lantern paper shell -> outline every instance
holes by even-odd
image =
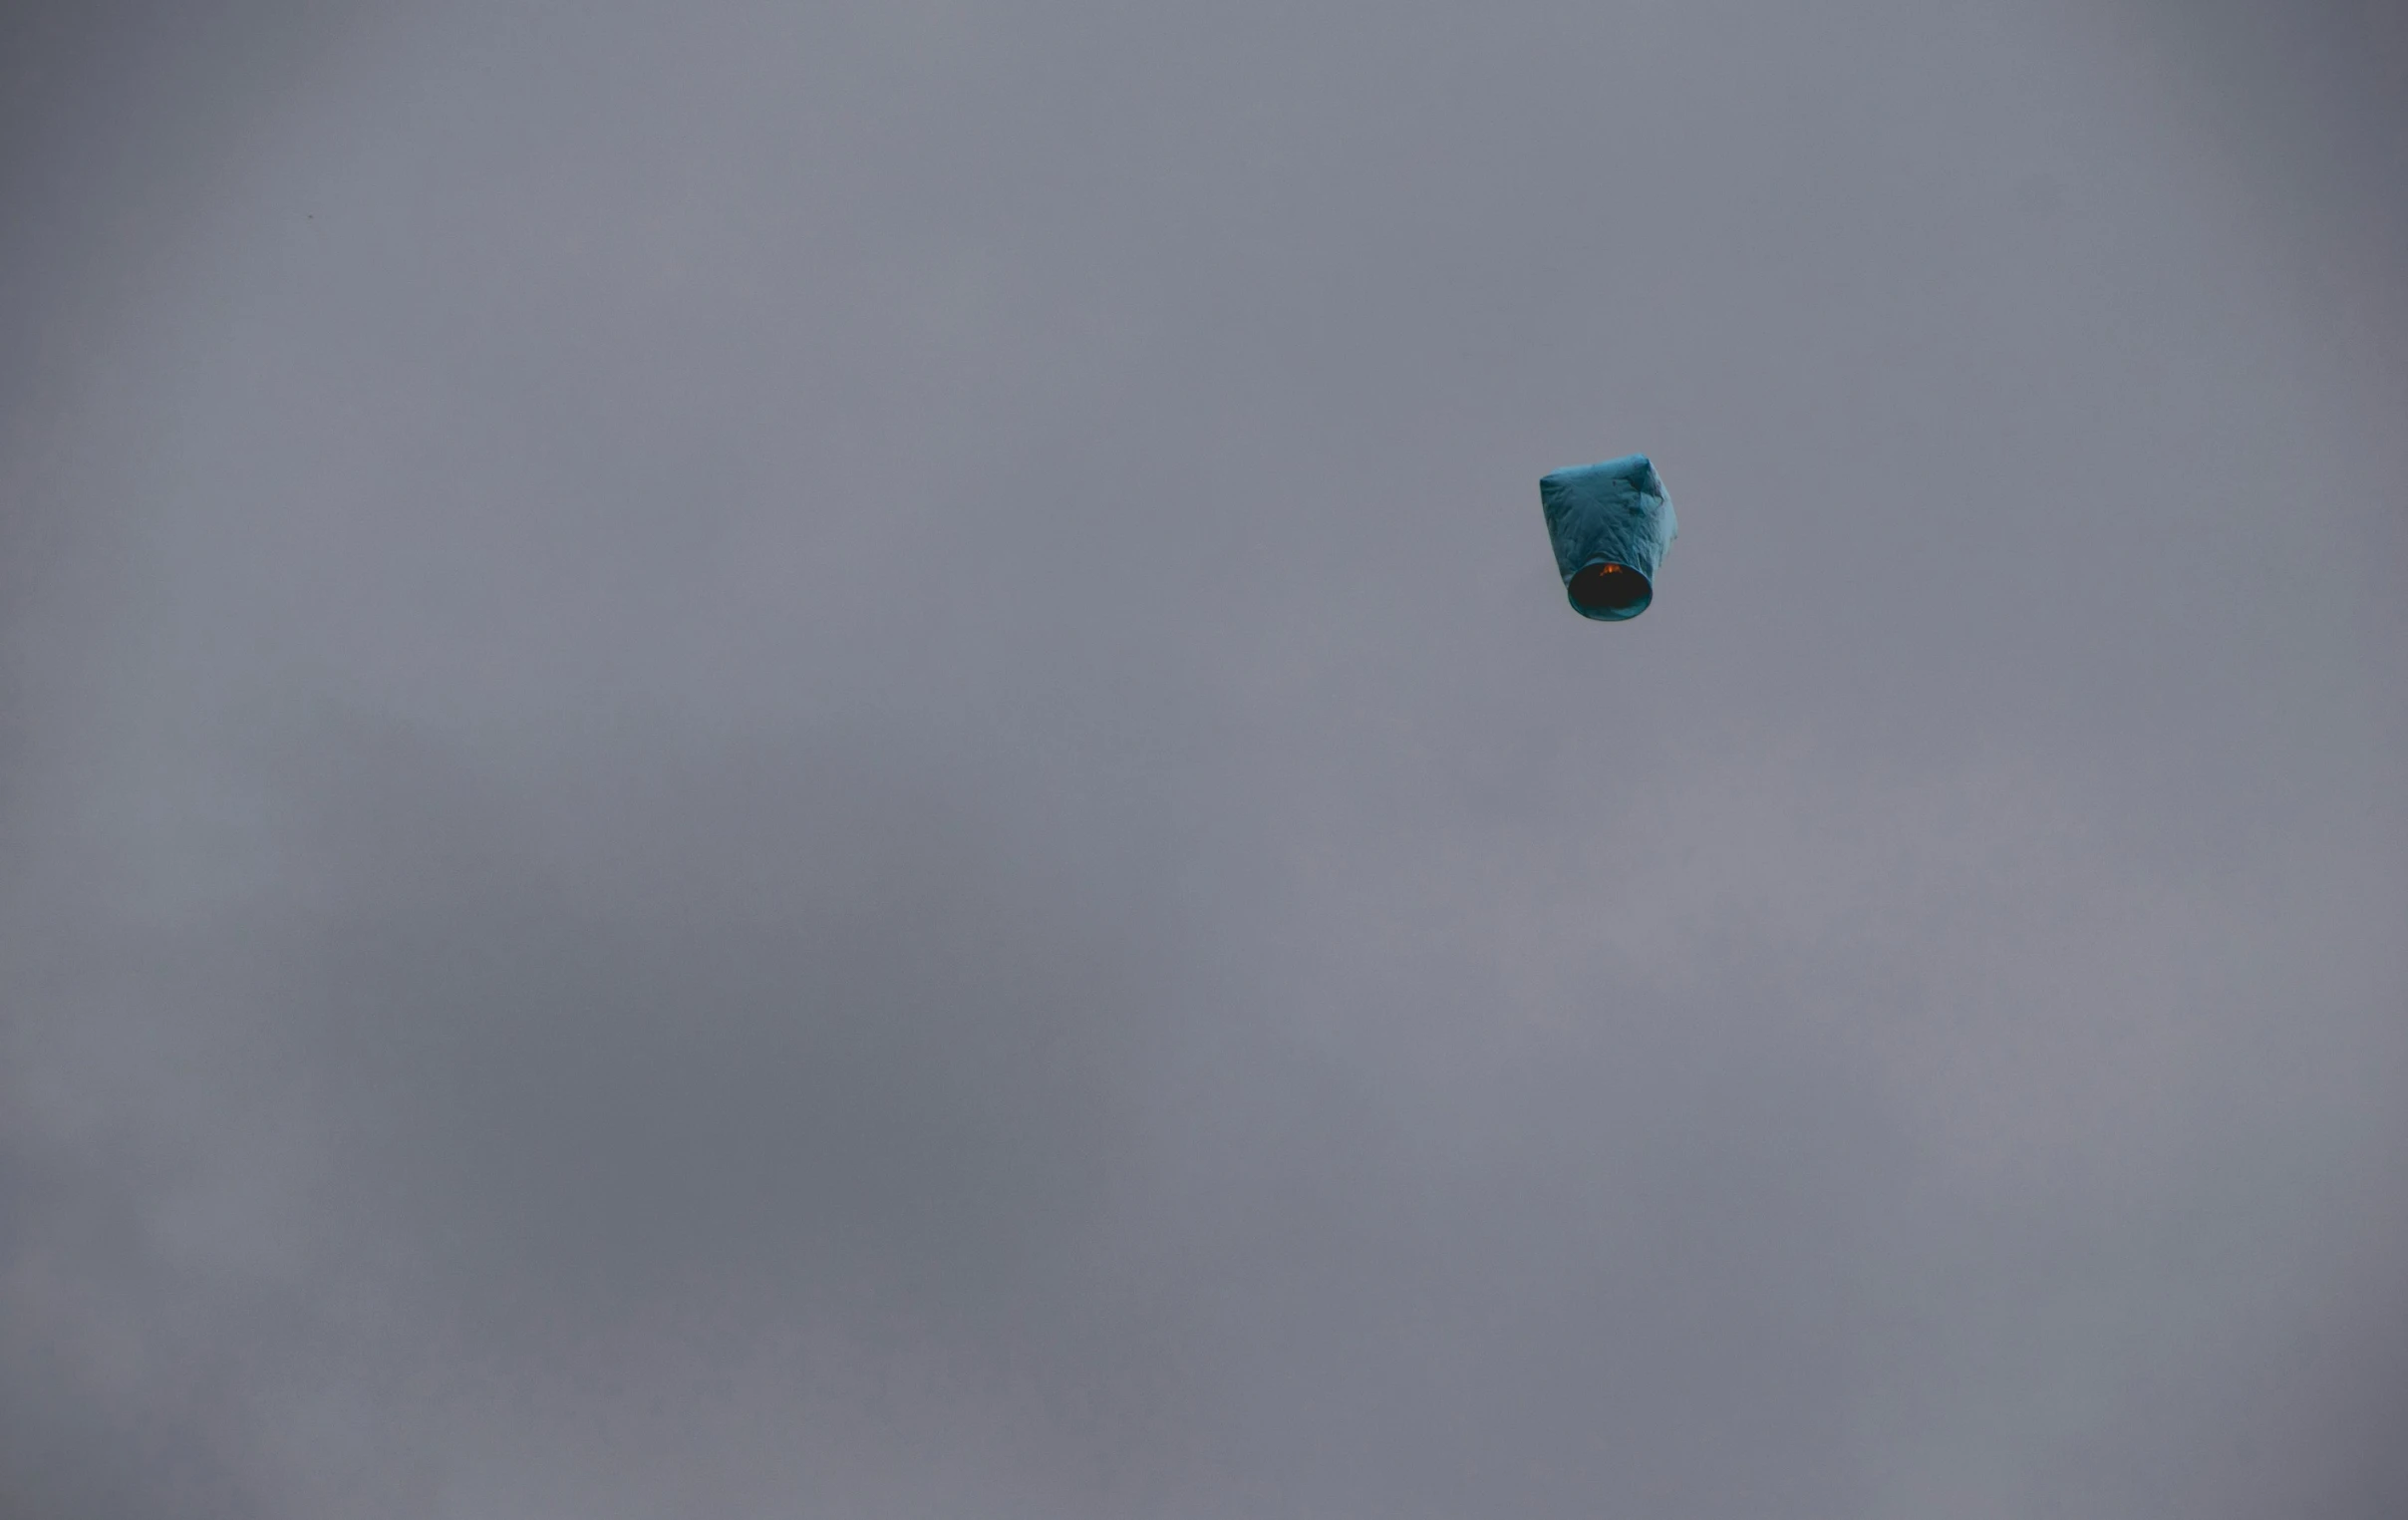
[[[1540,481],[1542,502],[1558,566],[1573,609],[1599,621],[1621,621],[1639,616],[1652,602],[1657,570],[1676,531],[1676,516],[1651,460],[1641,454],[1550,473]]]

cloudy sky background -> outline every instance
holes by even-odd
[[[2408,29],[2376,5],[2031,0],[1101,6],[1089,0],[173,6],[10,6],[0,175],[0,1514],[55,1520],[645,1517],[1743,1517],[2391,1520],[2408,1509]],[[1644,620],[1601,628],[1564,608],[1538,516],[1539,473],[1636,449],[1658,461],[1684,528]]]

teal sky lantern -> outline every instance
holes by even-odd
[[[1539,489],[1558,567],[1573,609],[1600,622],[1635,618],[1651,604],[1657,569],[1676,532],[1676,514],[1651,461],[1645,455],[1632,455],[1604,462],[1556,471],[1543,477]]]

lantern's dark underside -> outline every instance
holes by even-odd
[[[1567,591],[1573,605],[1587,615],[1628,618],[1645,609],[1652,599],[1653,589],[1648,577],[1631,567],[1611,562],[1600,562],[1584,567],[1567,582]]]
[[[1646,456],[1634,455],[1601,463],[1553,472],[1540,480],[1542,501],[1558,566],[1572,607],[1584,616],[1603,622],[1635,618],[1652,603],[1656,572],[1676,529],[1676,519],[1656,472]]]

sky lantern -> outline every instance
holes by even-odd
[[[1540,480],[1542,502],[1558,566],[1572,607],[1584,616],[1601,621],[1621,621],[1636,617],[1651,605],[1657,569],[1676,532],[1676,514],[1651,461],[1645,455],[1632,455],[1603,462],[1555,471]]]

